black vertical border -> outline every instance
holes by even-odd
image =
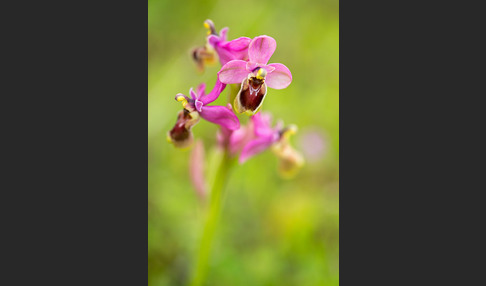
[[[415,56],[414,49],[419,33],[410,19],[416,6],[382,1],[352,2],[340,1],[340,285],[354,285],[366,282],[376,285],[394,285],[398,282],[416,283],[416,273],[404,269],[415,269],[410,263],[418,264],[417,258],[422,254],[417,249],[420,221],[417,204],[423,196],[417,196],[416,189],[423,189],[417,180],[416,171],[420,172],[420,145],[416,140],[423,114],[416,109],[427,99],[416,86],[420,61]]]
[[[476,138],[485,124],[477,118],[483,114],[483,105],[475,101],[484,89],[478,73],[473,67],[483,55],[484,45],[478,43],[481,26],[477,22],[480,18],[481,9],[470,4],[458,5],[428,1],[402,2],[381,1],[353,2],[340,1],[340,285],[354,285],[366,282],[376,285],[459,284],[471,284],[482,279],[477,269],[479,264],[468,256],[477,254],[485,235],[479,236],[477,213],[483,200],[474,197],[484,178],[477,173],[482,168],[470,163],[484,147],[484,140]]]
[[[23,285],[32,284],[67,285],[145,285],[147,281],[147,38],[147,3],[142,1],[131,2],[109,1],[51,2],[5,4],[2,11],[12,19],[3,18],[8,31],[3,35],[2,45],[9,50],[4,53],[3,69],[9,72],[3,86],[11,91],[2,94],[2,116],[8,127],[2,130],[2,141],[8,144],[2,157],[3,170],[7,170],[2,178],[2,211],[5,222],[2,236],[7,240],[2,255],[6,268],[0,284],[8,285],[13,281]]]

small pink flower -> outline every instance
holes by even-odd
[[[272,119],[270,114],[266,113],[263,114],[259,113],[251,117],[251,121],[253,124],[253,130],[254,134],[253,138],[247,142],[241,152],[239,159],[240,164],[244,163],[250,158],[270,148],[279,159],[279,173],[284,177],[288,178],[293,176],[303,166],[304,162],[302,155],[291,146],[288,139],[290,135],[295,134],[297,127],[293,125],[283,128],[283,123],[279,121],[273,129],[271,126]]]
[[[276,49],[276,41],[271,37],[263,35],[255,38],[250,42],[248,50],[249,61],[239,60],[233,60],[226,63],[218,73],[219,80],[226,84],[241,84],[240,90],[235,99],[234,106],[237,112],[242,113],[244,112],[251,115],[257,113],[261,106],[267,92],[267,86],[274,89],[282,89],[287,87],[292,82],[292,75],[288,68],[284,65],[279,63],[267,64]]]
[[[208,29],[208,35],[206,39],[206,45],[204,46],[195,48],[192,52],[192,56],[200,71],[203,71],[205,65],[212,65],[215,63],[217,55],[222,66],[223,65],[232,60],[248,60],[248,47],[251,39],[247,37],[241,37],[227,42],[227,33],[229,29],[226,27],[222,29],[218,36],[213,22],[209,19],[204,22],[204,26]]]
[[[214,48],[218,55],[220,62],[222,66],[228,62],[232,60],[248,60],[248,47],[250,43],[251,39],[247,37],[242,37],[235,39],[231,41],[227,41],[227,33],[229,29],[226,27],[222,29],[218,35],[211,20],[205,20],[205,26],[209,28],[211,33],[207,38],[207,42]]]
[[[227,85],[221,83],[218,78],[213,89],[209,94],[205,95],[205,84],[203,83],[198,86],[197,92],[194,92],[193,88],[190,89],[190,97],[180,93],[176,95],[176,100],[181,102],[184,108],[191,112],[197,112],[200,116],[206,120],[231,130],[236,130],[241,126],[236,115],[232,112],[231,107],[223,106],[209,106],[208,104],[216,100]]]

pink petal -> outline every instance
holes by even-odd
[[[266,70],[268,74],[274,71],[275,69],[275,67],[271,65],[268,65],[261,67],[265,69],[266,69]]]
[[[190,155],[190,160],[189,164],[190,176],[191,181],[198,195],[201,199],[205,198],[207,193],[206,186],[206,181],[204,175],[204,159],[205,155],[203,143],[201,140],[198,140],[195,146]]]
[[[196,99],[200,98],[198,96],[194,91],[192,87],[190,88],[190,92],[189,92],[192,99]]]
[[[227,34],[229,29],[230,28],[226,27],[221,30],[219,36],[220,34],[220,39],[222,42],[226,42],[227,38]]]
[[[202,110],[203,111],[199,113],[201,117],[208,121],[222,126],[230,130],[234,130],[239,129],[240,125],[239,121],[237,117],[231,110],[224,106],[203,106]]]
[[[221,46],[224,47],[226,49],[235,52],[244,51],[249,48],[248,47],[251,41],[251,39],[247,37],[242,37],[235,39],[224,44]]]
[[[254,38],[251,42],[249,46],[249,60],[263,65],[267,65],[268,61],[273,54],[276,48],[276,41],[271,37],[265,35]]]
[[[279,119],[276,124],[274,128],[272,129],[276,131],[274,132],[279,132],[277,131],[285,129],[284,128],[284,124],[283,120]]]
[[[235,60],[243,60],[237,53],[233,52],[219,46],[217,46],[216,49],[217,55],[218,53],[219,60],[222,66],[223,66],[230,61]]]
[[[248,74],[247,70],[246,69],[246,62],[242,60],[232,60],[225,64],[218,73],[218,77],[221,82],[227,84],[232,84],[236,83],[241,84],[242,80],[246,78]]]
[[[195,106],[197,111],[200,112],[202,111],[203,102],[199,101],[201,100],[196,99],[195,102]]]
[[[250,141],[243,149],[240,155],[239,159],[239,163],[241,164],[248,160],[251,157],[260,153],[264,151],[271,146],[273,142],[267,138],[263,137],[262,138],[258,138]]]
[[[255,138],[253,131],[253,129],[252,124],[248,124],[247,126],[241,126],[240,129],[233,131],[230,136],[229,141],[229,149],[232,154],[236,154],[242,150],[247,143],[251,140]]]
[[[264,113],[260,112],[251,117],[251,119],[253,123],[255,135],[256,135],[260,137],[272,137],[273,132],[275,131],[271,128],[272,118],[272,117],[270,113]]]
[[[226,85],[227,84],[223,84],[219,79],[217,79],[215,85],[209,94],[203,96],[199,96],[199,100],[204,104],[208,104],[216,100],[224,89],[225,89]]]
[[[230,145],[237,146],[247,135],[248,128],[246,126],[242,126],[237,130],[233,131],[230,136],[229,141]]]
[[[208,43],[212,46],[215,47],[221,42],[221,40],[219,36],[215,35],[209,35],[207,38]]]
[[[290,85],[290,84],[292,80],[292,76],[290,71],[285,65],[279,63],[275,63],[268,65],[268,66],[276,68],[271,73],[267,74],[266,79],[266,83],[268,87],[275,89],[281,89],[285,88]]]
[[[232,60],[248,60],[248,46],[251,39],[246,37],[242,37],[225,43],[220,43],[216,46],[216,50],[218,54],[220,61],[221,65],[225,65],[227,63]]]
[[[216,48],[216,47],[225,43],[226,43],[228,29],[229,28],[225,27],[220,32],[219,36],[217,35],[212,34],[207,37],[207,40],[209,44]]]
[[[205,93],[206,84],[205,83],[201,83],[197,88],[197,94],[199,98],[204,97]]]

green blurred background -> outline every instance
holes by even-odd
[[[308,162],[292,180],[281,179],[277,171],[277,159],[271,151],[267,151],[234,168],[227,187],[222,216],[213,246],[210,267],[206,285],[238,286],[243,285],[339,285],[339,45],[339,4],[338,0],[318,1],[186,1],[149,0],[148,7],[148,277],[149,285],[186,285],[193,270],[193,259],[198,247],[203,224],[204,213],[190,180],[188,169],[190,150],[178,150],[166,141],[166,134],[173,127],[181,104],[173,99],[178,92],[188,94],[189,88],[206,81],[208,90],[213,88],[219,66],[210,67],[202,74],[198,73],[190,55],[191,48],[204,45],[206,33],[203,23],[205,19],[212,19],[218,32],[224,27],[229,27],[228,39],[269,35],[277,40],[277,50],[268,63],[283,63],[291,70],[294,80],[288,88],[281,90],[269,90],[261,111],[270,111],[276,119],[282,119],[286,125],[293,123],[299,127],[299,132],[291,138],[292,145],[303,153]],[[192,129],[195,137],[204,141],[206,153],[211,152],[218,126],[202,120]],[[228,87],[214,104],[225,105],[230,88]],[[311,136],[321,138],[323,142],[316,142]],[[239,116],[244,124],[247,120],[246,116]]]

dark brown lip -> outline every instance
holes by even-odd
[[[255,78],[250,78],[247,83],[245,83],[240,91],[239,96],[239,100],[240,104],[244,109],[249,110],[253,112],[258,109],[262,102],[266,94],[267,90],[266,86],[263,80],[259,80]],[[256,95],[250,93],[250,86],[254,89],[259,89]]]

